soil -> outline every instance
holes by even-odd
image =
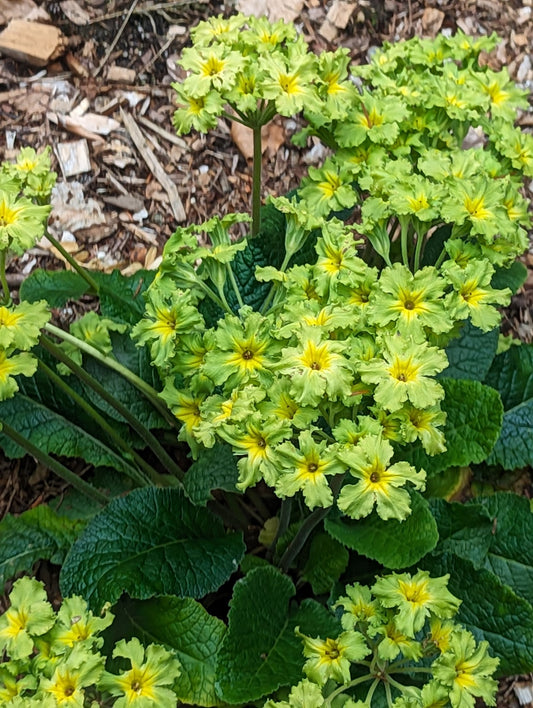
[[[177,188],[186,222],[200,222],[215,214],[249,210],[252,187],[246,136],[232,131],[224,121],[206,137],[195,133],[177,139],[171,125],[175,97],[171,84],[182,76],[176,62],[189,40],[189,29],[204,18],[236,10],[233,2],[153,2],[140,0],[66,0],[59,2],[24,0],[0,0],[0,31],[10,18],[32,6],[44,21],[60,30],[64,39],[58,57],[41,68],[0,56],[0,159],[11,159],[20,147],[28,145],[40,149],[50,144],[60,187],[50,227],[79,262],[90,268],[108,271],[118,267],[125,275],[139,268],[157,268],[162,247],[176,226],[176,205],[171,205],[165,180],[146,164],[126,126],[125,113],[133,119],[169,181]],[[352,0],[295,0],[283,10],[282,0],[270,0],[269,12],[290,13],[315,52],[347,46],[355,63],[364,63],[384,41],[394,42],[417,35],[431,37],[440,31],[455,32],[458,28],[470,34],[498,34],[503,41],[491,60],[496,68],[506,65],[513,79],[531,91],[533,87],[533,0]],[[297,186],[310,164],[319,164],[324,156],[317,144],[298,149],[290,142],[298,121],[280,119],[264,134],[264,194],[282,194]],[[7,513],[17,514],[62,493],[65,486],[29,457],[17,461],[0,459],[0,519]],[[533,342],[533,247],[524,257],[530,276],[505,313],[503,329],[526,342]],[[20,281],[36,267],[64,268],[60,254],[44,241],[9,265],[8,278],[15,299]],[[530,683],[532,677],[519,677],[502,682],[499,705],[518,705],[513,688]],[[78,118],[86,114],[99,115],[103,134]],[[261,6],[261,0],[239,0],[238,8],[249,12]],[[74,175],[59,160],[69,149],[73,150]],[[529,131],[533,125],[533,110],[522,113],[518,121]],[[68,307],[58,315],[65,324],[76,315]],[[49,566],[41,563],[34,571],[47,581]],[[532,483],[528,474],[522,489],[527,495]],[[80,462],[76,470],[83,473],[85,467]],[[80,203],[73,215],[71,206]]]

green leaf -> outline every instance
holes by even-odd
[[[117,269],[110,273],[94,272],[92,276],[99,286],[100,310],[102,315],[118,321],[130,324],[135,324],[144,316],[145,306],[143,294],[152,282],[155,276],[156,271],[140,270],[129,276],[123,276]]]
[[[497,267],[491,281],[491,287],[501,290],[509,287],[514,295],[522,286],[526,280],[528,275],[528,268],[520,261],[516,261],[508,268]]]
[[[531,604],[519,596],[491,572],[485,569],[476,569],[472,562],[451,553],[426,556],[418,565],[435,576],[450,574],[448,587],[453,594],[463,600],[456,619],[472,632],[478,640],[488,640],[494,654],[500,658],[499,674],[504,676],[521,673],[527,673],[533,670],[533,608]]]
[[[63,270],[56,270],[52,271],[36,269],[23,281],[20,287],[20,299],[30,302],[45,299],[52,308],[61,308],[70,300],[77,300],[91,288],[88,284],[77,272]]]
[[[235,459],[230,446],[224,443],[201,451],[197,460],[195,460],[188,470],[184,480],[184,486],[191,501],[195,504],[205,506],[209,500],[213,498],[210,492],[215,489],[220,489],[231,492],[237,492],[235,484],[238,480],[238,470]]]
[[[24,512],[18,516],[7,514],[0,523],[0,592],[4,591],[5,582],[16,574],[22,572],[31,572],[33,564],[39,560],[48,560],[60,564],[71,545],[82,530],[84,525],[82,521],[68,519],[59,515],[48,506],[43,504]]]
[[[392,569],[399,569],[411,566],[436,546],[438,539],[437,525],[432,515],[427,501],[417,492],[411,492],[411,515],[402,522],[394,519],[385,521],[375,514],[357,521],[341,517],[335,518],[327,517],[324,523],[325,530],[336,540],[360,554],[377,561],[386,567]]]
[[[326,533],[318,533],[313,537],[309,551],[309,555],[302,573],[302,578],[310,583],[314,594],[318,595],[330,592],[334,584],[340,577],[348,565],[349,553],[343,545]]]
[[[98,439],[68,419],[25,395],[19,393],[10,399],[0,402],[0,419],[6,419],[14,429],[46,453],[52,453],[65,457],[75,457],[83,459],[96,467],[104,466],[114,467],[117,472],[128,473],[129,464]],[[26,451],[6,436],[0,433],[0,445],[9,458],[18,458],[24,456]]]
[[[424,248],[421,265],[424,266],[435,264],[443,250],[445,242],[448,240],[451,235],[452,229],[452,224],[444,224],[436,229],[428,240]]]
[[[301,641],[293,632],[297,625],[304,634],[336,637],[339,631],[338,623],[330,612],[313,600],[304,601],[296,612],[290,612],[290,601],[296,590],[290,579],[272,567],[253,569],[235,585],[228,618],[228,629],[218,656],[216,689],[222,700],[231,703],[244,703],[258,699],[282,686],[295,684],[301,679],[304,660]]]
[[[226,631],[225,623],[216,617],[211,616],[200,603],[190,598],[180,598],[173,596],[163,596],[141,601],[124,598],[114,608],[115,620],[113,628],[121,634],[113,639],[138,637],[143,644],[155,643],[164,645],[174,651],[182,666],[182,672],[173,687],[179,700],[184,703],[208,707],[220,704],[215,692],[215,671],[218,652]]]
[[[476,381],[453,379],[443,379],[440,381],[445,391],[445,398],[441,406],[447,415],[444,431],[447,449],[444,453],[433,456],[427,455],[421,446],[411,446],[399,449],[398,457],[408,461],[416,467],[425,469],[429,473],[436,473],[454,466],[466,466],[470,464],[483,462],[492,450],[500,433],[503,415],[503,409],[500,397],[495,390]]]
[[[179,489],[161,489],[149,487],[135,490],[126,497],[115,499],[91,521],[68,555],[62,570],[60,582],[63,595],[81,594],[93,609],[100,610],[105,602],[114,603],[124,591],[136,599],[145,599],[158,594],[168,594],[198,598],[218,589],[238,567],[245,550],[241,535],[237,533],[225,533],[222,522],[206,510],[191,504]]]
[[[496,357],[486,379],[486,383],[498,391],[503,401],[504,413],[501,433],[487,462],[492,465],[500,464],[504,469],[511,470],[533,464],[533,344],[523,344],[514,347]]]
[[[481,329],[473,326],[469,320],[462,328],[458,336],[446,348],[446,352],[450,365],[440,374],[438,378],[468,379],[472,380],[483,381],[495,357],[499,338],[499,328],[484,333]]]

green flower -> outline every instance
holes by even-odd
[[[283,701],[277,702],[270,700],[264,704],[263,708],[323,708],[324,704],[324,698],[321,690],[317,684],[312,682],[307,679],[304,679],[291,689],[288,701]]]
[[[414,575],[393,573],[378,579],[371,590],[385,608],[397,608],[394,621],[399,631],[413,638],[418,631],[422,629],[427,619],[433,616],[441,618],[451,618],[457,613],[461,601],[452,595],[447,588],[449,575],[431,579],[427,571],[419,571]]]
[[[447,332],[454,325],[444,305],[444,290],[447,285],[446,281],[439,277],[437,270],[431,266],[424,267],[413,275],[405,265],[395,262],[392,267],[388,267],[383,270],[379,282],[379,288],[374,293],[368,309],[368,317],[370,322],[381,327],[393,323],[405,333],[417,334],[422,332],[424,327],[437,333]]]
[[[175,708],[177,700],[176,694],[171,687],[181,673],[181,664],[171,652],[156,644],[151,644],[145,649],[135,636],[129,641],[122,640],[117,643],[113,652],[113,657],[121,657],[131,662],[131,669],[122,672],[118,677],[105,671],[99,683],[99,687],[119,697],[114,704],[114,708],[171,708]]]
[[[40,336],[41,329],[50,319],[48,304],[45,300],[35,302],[22,302],[18,305],[9,307],[0,306],[0,347],[6,349],[11,346],[23,350],[28,350],[37,344]]]
[[[207,20],[201,22],[191,30],[191,39],[196,46],[203,45],[208,45],[214,42],[218,42],[231,44],[239,38],[240,32],[247,19],[243,14],[239,13],[226,18],[222,15],[211,17]]]
[[[319,417],[320,413],[315,407],[303,406],[297,402],[290,392],[291,386],[291,381],[287,378],[281,378],[276,380],[268,390],[266,400],[259,403],[258,407],[265,419],[271,418],[290,421],[294,428],[302,430],[306,428]]]
[[[37,360],[30,353],[11,354],[9,348],[7,351],[0,348],[0,401],[5,400],[12,397],[19,389],[16,379],[14,377],[21,374],[30,377],[34,374],[37,368]]]
[[[171,297],[165,297],[156,289],[149,289],[147,297],[145,318],[139,321],[132,330],[132,337],[136,338],[138,347],[149,342],[153,366],[169,367],[180,335],[189,333],[195,329],[204,329],[204,319],[192,303],[191,293],[176,290]]]
[[[476,645],[475,639],[470,632],[462,629],[457,631],[451,636],[449,649],[433,663],[432,668],[435,679],[449,690],[449,698],[452,708],[472,708],[475,704],[475,698],[481,698],[487,705],[492,706],[496,704],[495,695],[497,688],[497,682],[491,677],[499,664],[499,659],[490,657],[488,653],[489,645],[485,640]]]
[[[343,343],[325,339],[318,327],[302,327],[299,346],[283,349],[279,370],[290,377],[292,382],[291,393],[298,402],[306,406],[316,406],[326,393],[331,400],[337,400],[351,390],[352,375],[348,361],[341,354],[346,347]]]
[[[297,41],[290,46],[287,57],[277,52],[259,59],[259,69],[264,72],[265,78],[262,84],[262,93],[264,98],[274,102],[277,111],[281,116],[291,117],[306,108],[308,110],[319,109],[320,105],[313,82],[315,76],[317,60],[315,56],[307,52],[302,44]]]
[[[316,443],[310,430],[305,430],[298,436],[299,449],[289,442],[284,442],[276,448],[276,455],[279,459],[281,471],[276,484],[276,493],[281,497],[292,497],[298,491],[302,491],[307,506],[312,509],[317,506],[324,507],[332,506],[333,500],[333,495],[327,480],[328,476],[342,474],[346,468],[337,458],[335,448],[329,447],[326,441]]]
[[[361,378],[364,382],[376,384],[374,395],[375,402],[390,412],[398,410],[408,399],[416,408],[426,408],[434,405],[444,397],[444,390],[432,377],[449,366],[445,352],[435,347],[431,347],[424,341],[420,342],[399,336],[384,338],[383,344],[382,359],[377,358],[367,362],[359,362],[358,367]]]
[[[500,316],[493,304],[507,305],[511,296],[511,291],[507,288],[500,290],[493,289],[490,284],[494,270],[486,260],[476,260],[467,264],[463,270],[456,267],[451,267],[446,271],[446,275],[453,287],[455,292],[450,294],[447,299],[447,304],[455,319],[465,319],[469,317],[474,325],[485,331],[490,331],[499,324]]]
[[[103,671],[105,658],[94,654],[85,646],[77,644],[68,655],[57,664],[51,678],[42,677],[39,686],[39,693],[43,692],[45,696],[50,694],[55,700],[57,705],[72,708],[82,708],[85,704],[85,688],[97,683]]]
[[[502,220],[505,221],[506,214],[503,205],[503,196],[500,184],[485,178],[471,179],[473,180],[450,183],[450,195],[443,203],[441,211],[444,220],[459,225],[466,224],[472,234],[479,234],[491,240],[500,232]]]
[[[86,601],[82,597],[74,596],[63,599],[62,605],[57,614],[57,619],[54,626],[47,636],[52,645],[53,650],[57,653],[64,653],[68,649],[80,644],[89,647],[100,647],[104,641],[98,635],[113,622],[113,615],[107,610],[103,617],[94,616],[92,612],[88,610]]]
[[[481,85],[481,90],[488,96],[491,115],[496,118],[501,118],[512,123],[516,118],[517,109],[527,109],[528,105],[527,98],[527,91],[520,89],[510,80],[507,68],[503,66],[500,71],[494,72],[487,68],[483,74],[475,74]]]
[[[0,651],[6,651],[10,658],[15,660],[27,658],[32,652],[34,647],[33,638],[42,635],[52,627],[55,621],[55,615],[51,606],[47,601],[45,589],[37,580],[26,577],[22,577],[14,583],[10,596],[11,605],[0,618]]]
[[[335,164],[332,159],[328,159],[320,169],[309,167],[309,177],[304,179],[299,193],[310,209],[312,204],[313,212],[320,216],[326,216],[333,212],[352,207],[356,204],[357,196],[352,186],[353,177],[350,171]]]
[[[8,191],[0,191],[0,250],[10,249],[19,255],[33,246],[44,234],[46,219],[50,210],[50,206],[36,206],[29,200],[23,197],[19,197]]]
[[[343,607],[343,612],[341,619],[342,627],[346,630],[352,630],[357,627],[360,622],[364,625],[371,624],[375,624],[381,621],[381,614],[378,604],[373,599],[369,588],[358,583],[345,586],[346,596],[339,597],[333,608]]]
[[[11,661],[0,664],[0,705],[9,706],[13,705],[10,701],[18,697],[22,701],[27,699],[22,697],[22,693],[27,695],[27,691],[33,691],[37,685],[37,681],[35,677],[27,673],[28,663],[21,661]],[[24,702],[17,705],[26,705]]]
[[[345,631],[336,639],[329,638],[325,639],[308,637],[299,633],[299,628],[295,628],[296,633],[304,640],[304,648],[303,653],[307,660],[304,665],[304,671],[307,677],[322,687],[330,678],[341,684],[350,682],[350,672],[351,662],[357,662],[363,660],[370,652],[363,635],[355,631]]]
[[[279,351],[279,346],[270,336],[271,321],[260,314],[252,311],[250,307],[246,307],[241,310],[241,318],[230,315],[219,321],[215,336],[216,347],[206,353],[203,371],[216,385],[225,384],[227,390],[239,385],[256,380],[267,386],[271,383],[273,376],[270,370]]]
[[[369,628],[369,636],[383,636],[377,648],[377,653],[380,658],[386,661],[394,661],[401,653],[405,659],[419,660],[422,655],[422,648],[420,643],[398,629],[393,617],[390,617],[388,621],[384,624]]]
[[[194,72],[183,81],[183,90],[187,95],[195,97],[206,96],[212,90],[220,92],[230,90],[234,86],[236,74],[246,66],[247,60],[238,52],[229,50],[224,44],[207,47],[197,47],[185,48],[182,53],[182,57],[179,63],[184,69]]]
[[[405,119],[408,114],[408,109],[397,96],[375,96],[365,91],[359,98],[359,104],[347,119],[340,123],[335,131],[335,136],[340,147],[356,147],[364,142],[368,138],[372,143],[390,145],[397,139],[399,132],[399,122]]]
[[[533,136],[507,124],[503,123],[495,128],[493,138],[497,148],[502,154],[510,160],[513,167],[518,170],[526,176],[533,177]]]
[[[200,132],[205,133],[216,127],[218,118],[223,112],[224,108],[224,103],[219,94],[215,91],[210,91],[206,94],[198,97],[190,95],[186,89],[180,84],[175,83],[171,85],[176,91],[178,95],[178,103],[180,107],[174,112],[172,120],[174,127],[179,135],[189,133],[192,128]]]
[[[271,22],[264,16],[258,17],[252,16],[246,19],[250,28],[242,32],[240,39],[244,44],[260,54],[270,55],[277,47],[281,49],[283,44],[289,45],[297,40],[297,33],[294,25],[283,20],[279,20],[275,22]]]
[[[427,454],[432,455],[440,454],[446,450],[445,438],[443,432],[437,428],[444,426],[446,419],[446,413],[442,411],[438,405],[422,409],[407,404],[397,412],[400,422],[400,430],[402,442],[411,443],[418,439],[420,440],[424,449]]]
[[[337,503],[340,510],[352,518],[357,519],[368,516],[376,506],[378,515],[385,520],[393,518],[403,520],[411,513],[409,492],[404,488],[408,482],[416,489],[423,489],[425,485],[425,471],[418,471],[406,462],[398,462],[389,466],[394,450],[389,442],[373,436],[363,437],[354,448],[341,450],[338,454],[339,459],[348,466],[350,474],[358,480],[357,484],[347,484],[341,490]]]

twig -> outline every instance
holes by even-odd
[[[103,68],[107,62],[114,48],[118,42],[139,0],[133,0],[123,22],[105,54],[102,60],[96,70],[95,69],[94,77],[98,76],[98,75]]]
[[[165,42],[158,52],[154,56],[144,67],[143,69],[146,73],[152,66],[171,45],[175,38],[174,35],[165,41]]]
[[[152,12],[156,12],[167,9],[170,9],[175,6],[181,6],[185,4],[192,4],[195,0],[175,0],[172,2],[164,2],[151,5],[149,3],[143,5],[136,10],[133,11],[133,14],[149,14]],[[123,15],[123,11],[116,11],[96,18],[85,23],[89,25],[103,22],[110,19],[114,19]]]
[[[140,129],[132,116],[121,108],[120,111],[123,123],[135,146],[141,155],[150,170],[166,192],[169,198],[171,207],[175,218],[178,223],[185,221],[186,217],[185,211],[176,186],[169,177],[158,160],[153,152],[146,143],[146,141]]]
[[[138,121],[153,132],[157,134],[164,139],[184,149],[189,149],[188,144],[182,139],[176,135],[166,130],[158,125],[152,121],[143,116],[139,116]]]

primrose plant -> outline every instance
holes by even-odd
[[[462,35],[384,45],[367,66],[350,67],[347,49],[314,55],[292,25],[238,15],[201,22],[191,33],[193,47],[183,51],[174,125],[179,133],[212,130],[220,119],[236,120],[254,131],[252,214],[215,215],[203,224],[178,228],[166,243],[159,271],[130,277],[88,272],[63,251],[74,272],[34,273],[22,284],[20,304],[11,303],[5,276],[6,252],[21,253],[43,235],[52,180],[48,155],[23,150],[16,165],[3,164],[0,176],[0,418],[2,447],[14,456],[29,452],[91,500],[82,506],[74,495],[23,514],[0,522],[0,559],[15,572],[30,572],[34,561],[44,557],[62,564],[60,584],[65,600],[56,620],[35,580],[17,580],[10,609],[0,618],[0,645],[8,656],[0,668],[0,691],[9,705],[174,705],[236,705],[350,708],[363,705],[471,708],[477,698],[494,705],[495,673],[525,672],[533,669],[533,611],[522,581],[507,571],[507,563],[527,563],[508,538],[533,524],[527,501],[510,493],[461,504],[448,503],[477,465],[509,470],[533,464],[533,445],[520,455],[508,445],[526,427],[533,356],[527,346],[498,345],[499,310],[523,282],[523,269],[514,261],[527,248],[528,204],[522,194],[523,178],[533,176],[533,137],[514,126],[517,111],[528,104],[505,70],[493,72],[482,58],[496,46],[496,37],[472,38]],[[329,150],[324,166],[310,169],[297,191],[261,202],[261,128],[275,117],[301,114],[307,124],[295,140],[318,137]],[[99,309],[73,322],[68,333],[49,322],[51,309],[85,293],[98,297]],[[498,633],[517,607],[532,639],[511,652]],[[3,559],[28,531],[43,533],[44,556],[22,553]],[[92,479],[82,479],[50,453],[86,459],[96,470]],[[99,638],[74,646],[65,641],[82,623],[106,639],[107,665]],[[483,585],[496,620],[467,591]],[[121,658],[131,662],[124,675],[116,675]],[[109,604],[117,618],[110,627]]]

